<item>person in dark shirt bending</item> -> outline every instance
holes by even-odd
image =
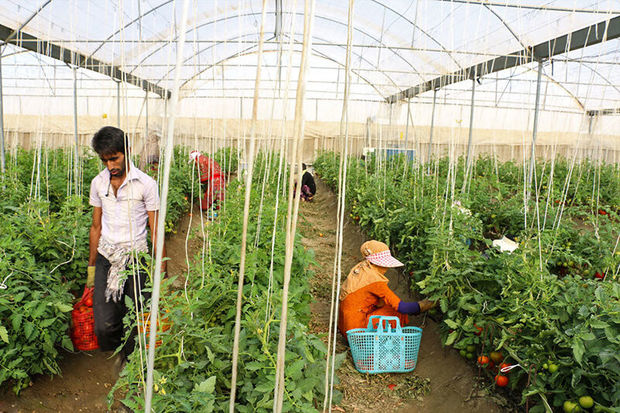
[[[307,169],[306,163],[302,163],[302,171],[301,188],[301,192],[300,196],[303,201],[311,201],[316,193],[316,185],[313,177],[311,173]]]

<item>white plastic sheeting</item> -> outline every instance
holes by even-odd
[[[406,124],[406,102],[397,103],[390,111],[384,99],[407,88],[466,67],[522,49],[620,15],[620,2],[609,0],[418,0],[358,0],[355,4],[352,54],[351,121],[364,123],[369,116],[381,124]],[[1,0],[0,5],[0,24],[109,64],[169,90],[174,73],[173,63],[180,16],[179,3],[174,0],[101,1],[87,0]],[[182,100],[179,110],[182,117],[249,119],[255,72],[261,2],[194,0],[187,24],[187,45],[180,75]],[[559,55],[543,64],[540,108],[542,112],[539,130],[582,133],[586,111],[620,108],[620,40],[616,39]],[[2,60],[5,113],[53,116],[72,115],[72,70],[67,64],[45,56],[50,51],[24,52],[19,43],[22,37],[18,32],[2,50]],[[345,61],[347,2],[318,1],[306,98],[307,120],[339,121],[344,90],[343,66]],[[301,50],[303,2],[283,1],[280,30],[277,28],[276,0],[268,4],[259,114],[260,119],[291,117]],[[536,62],[482,77],[476,87],[474,128],[494,130],[508,129],[531,130],[536,87]],[[116,115],[117,83],[102,74],[81,68],[78,72],[79,115],[100,117]],[[456,129],[468,127],[471,81],[463,81],[441,88],[437,93],[436,125]],[[122,116],[137,116],[142,113],[145,92],[138,87],[122,83]],[[429,125],[433,92],[426,92],[411,99],[412,125]],[[152,114],[163,115],[161,100],[151,93]],[[617,121],[596,121],[596,126],[611,125],[611,129],[597,132],[615,135]],[[290,102],[281,101],[287,86]],[[292,73],[286,71],[290,62]]]

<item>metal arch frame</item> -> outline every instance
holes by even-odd
[[[248,54],[246,53],[253,49],[257,46],[253,45],[218,61],[201,70],[183,82],[181,88],[205,72],[216,66],[233,58],[242,56]],[[360,54],[356,53],[353,54],[366,62],[370,67],[374,67],[375,72],[382,74],[393,86],[398,87],[397,83],[387,74],[380,70]],[[189,58],[185,60],[185,62],[223,43],[229,43],[233,44],[238,38],[234,37],[214,44],[212,44],[201,50]],[[344,67],[344,65],[325,53],[319,51],[313,47],[313,52],[318,56],[335,63],[340,67]],[[358,71],[352,70],[354,74],[361,78],[373,88],[383,98],[385,98],[385,94],[378,90],[371,82],[361,75],[360,75]],[[158,84],[175,69],[171,69],[155,84]],[[320,40],[327,42],[327,40],[319,37],[312,36]],[[293,38],[294,44],[299,45],[300,43]],[[250,35],[254,33],[240,35],[242,37]]]
[[[409,98],[421,93],[465,80],[479,77],[513,67],[520,66],[538,60],[550,59],[554,56],[597,44],[620,37],[620,16],[617,16],[549,40],[514,52],[507,55],[497,57],[430,80],[404,90],[387,98],[387,103]]]
[[[535,71],[540,72],[539,77],[542,75],[553,83],[554,83],[567,93],[577,104],[582,110],[585,110],[585,105],[581,102],[579,98],[564,86],[560,82],[555,80],[553,77],[542,72],[542,65]],[[510,33],[514,37],[524,50],[528,49],[527,47],[511,28],[498,13],[492,9],[490,5],[484,4],[484,8],[490,11],[505,27]],[[529,71],[534,71],[534,69],[530,68],[525,68]]]
[[[582,13],[595,14],[620,14],[620,10],[614,11],[615,10],[603,11],[584,9],[574,9],[558,7],[549,7],[545,6],[512,4],[507,2],[503,3],[489,0],[434,0],[440,2],[446,2],[457,3],[480,6],[493,6],[509,8],[529,9],[530,10],[553,12]]]
[[[39,55],[43,55],[63,62],[103,74],[117,80],[129,83],[145,90],[149,90],[167,99],[171,92],[142,78],[122,70],[119,67],[94,58],[90,58],[83,54],[58,45],[50,41],[40,39],[23,31],[19,31],[18,39],[10,39],[6,44],[12,44],[23,49],[27,49]],[[14,30],[4,25],[0,25],[0,39],[7,39]]]
[[[12,39],[31,21],[48,5],[50,4],[52,0],[46,0],[44,4],[43,4],[28,18],[27,18],[25,22],[21,24],[19,28],[13,31],[3,42],[5,44],[9,42]]]
[[[542,74],[543,77],[559,87],[561,89],[572,99],[575,101],[581,110],[585,110],[585,106],[577,96],[568,89],[559,81],[555,79],[550,75],[543,73]],[[517,74],[516,73],[507,78],[499,79],[504,81],[509,82],[513,81],[515,76],[520,76],[527,72],[534,72],[538,70],[525,66],[521,66],[525,71]],[[525,79],[526,81],[534,83],[536,82],[535,80]],[[562,95],[551,95],[551,97],[558,97]],[[494,81],[496,82],[499,80],[495,79]]]
[[[234,59],[240,57],[252,55],[257,53],[257,50],[251,51],[257,46],[252,46],[220,60],[217,62],[212,64],[195,74],[190,78],[184,81],[184,82],[180,87],[181,90],[187,83],[193,82],[192,81],[203,73],[223,63]],[[345,66],[333,58],[328,56],[323,53],[316,50],[312,50],[312,54],[318,57],[332,62],[341,67]],[[368,80],[363,76],[357,73],[354,73],[361,79],[376,91],[383,99],[384,97],[380,91],[375,87],[373,83]],[[277,49],[264,50],[263,53],[270,53],[277,52]],[[295,53],[301,53],[297,50],[291,50]],[[298,45],[300,43],[294,43]]]
[[[378,66],[372,64],[368,59],[364,58],[362,54],[353,52],[351,49],[352,54],[369,64],[369,66],[374,68],[374,72],[382,74],[386,78],[391,82],[393,86],[398,87],[397,83],[388,75],[384,72],[378,68]],[[330,57],[328,60],[330,60],[336,63],[341,67],[345,67],[345,65],[341,63]],[[316,36],[312,36],[319,40],[324,42],[329,43],[329,40]],[[352,73],[356,75],[361,77],[358,71],[351,69]],[[334,44],[334,46],[346,49],[346,46],[338,44]],[[379,92],[379,90],[373,86],[374,89],[378,92],[380,96],[385,97],[383,93]],[[302,44],[293,37],[293,42],[298,45]],[[315,48],[314,41],[313,43],[313,48],[315,52],[319,53]],[[320,53],[327,58],[327,54],[321,51]]]
[[[367,32],[358,28],[353,29],[380,44],[385,48],[390,50],[395,55],[408,65],[422,80],[423,78],[419,71],[406,59],[395,50]],[[211,20],[203,23],[188,30],[188,32],[195,31],[209,25],[224,21],[231,19],[260,15],[262,13],[255,12],[236,15],[228,16]],[[137,68],[149,58],[169,45],[168,43],[161,45],[153,50],[139,62],[135,64],[133,69],[128,73],[133,74],[134,70]],[[325,20],[329,22],[346,26],[346,24],[332,18],[320,15],[315,15],[315,18]],[[304,14],[296,12],[281,12],[284,14],[293,15],[296,17]],[[217,45],[228,42],[226,41],[222,41],[214,44]],[[164,76],[156,83],[158,84],[166,77]]]
[[[509,32],[517,41],[521,46],[523,49],[527,49],[527,45],[524,44],[521,40],[511,28],[503,19],[503,18],[496,13],[493,9],[487,5],[483,6],[496,17],[505,27]]]
[[[437,39],[405,16],[382,2],[377,0],[369,0],[372,2],[390,11],[401,18],[430,39],[442,49],[459,68],[463,68],[453,56],[451,52]],[[111,39],[122,31],[134,24],[140,22],[142,18],[173,2],[175,0],[168,0],[146,11],[116,31],[105,39],[88,57],[91,57],[98,51]],[[278,9],[278,0],[276,0],[276,9],[274,13],[276,16],[276,33],[278,30],[277,21],[278,17],[281,18],[284,13],[282,9]],[[402,59],[422,78],[418,71],[392,48],[385,46],[385,47]],[[254,16],[261,13],[253,12],[228,16],[231,17],[241,17]],[[345,24],[334,19],[327,18],[322,16],[315,16],[319,18],[325,18],[336,23]],[[229,17],[212,20],[206,24],[215,23],[219,21],[225,20]],[[357,29],[356,30],[376,41],[378,40],[361,30]],[[202,24],[194,28],[197,29],[205,25]],[[47,0],[49,4],[53,0]],[[292,14],[298,15],[297,11]],[[384,45],[383,41],[378,43]]]
[[[256,43],[228,57],[221,60],[198,72],[193,76],[186,80],[181,86],[181,88],[198,76],[215,66],[232,58],[240,56],[256,47]],[[242,35],[211,44],[183,61],[186,62],[203,53],[212,49],[213,48],[222,44],[234,44],[236,40],[246,36],[255,35],[253,32],[242,34]],[[396,87],[398,87],[397,83],[387,74],[362,56],[361,54],[352,52],[358,57],[366,62],[369,66],[373,68],[373,71],[381,74]],[[354,71],[354,73],[362,78],[378,92],[381,97],[385,97],[384,93],[382,93],[367,80],[360,75],[358,71]],[[322,53],[323,57],[334,62],[343,67],[342,63],[338,62],[333,57],[328,59],[326,54]],[[160,84],[174,69],[170,69],[156,84]],[[328,40],[318,37],[312,36],[322,41],[328,42]],[[336,44],[339,48],[344,46]],[[300,44],[296,40],[294,44]],[[142,62],[140,62],[136,67],[140,66]],[[313,50],[318,53],[317,49]]]
[[[368,0],[379,5],[392,12],[410,24],[415,28],[416,28],[422,33],[438,45],[452,60],[456,64],[459,69],[462,69],[462,67],[456,59],[452,55],[451,51],[447,49],[441,42],[434,37],[428,33],[418,25],[406,17],[401,13],[400,13],[388,6],[381,2],[377,0]]]
[[[147,11],[128,23],[124,26],[116,31],[105,39],[88,57],[91,57],[105,45],[107,41],[111,39],[122,31],[128,28],[135,23],[140,22],[142,18],[156,11],[162,7],[174,2],[176,0],[167,0],[159,5],[152,8]]]

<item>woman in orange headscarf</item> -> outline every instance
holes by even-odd
[[[395,316],[399,318],[402,326],[408,324],[408,314],[416,314],[427,311],[436,305],[433,301],[423,300],[419,302],[403,302],[388,286],[388,280],[384,275],[389,268],[404,266],[401,262],[391,256],[388,246],[381,242],[372,240],[364,243],[361,247],[361,253],[365,259],[353,268],[341,288],[338,325],[341,332],[346,337],[347,331],[357,328],[364,328],[368,327],[368,321],[371,316]]]

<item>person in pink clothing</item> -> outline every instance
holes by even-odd
[[[189,163],[196,162],[198,169],[199,178],[205,192],[201,200],[201,210],[207,210],[215,203],[214,209],[219,209],[222,201],[223,203],[225,192],[225,181],[220,167],[218,163],[212,159],[202,154],[198,151],[192,151],[189,155]]]

